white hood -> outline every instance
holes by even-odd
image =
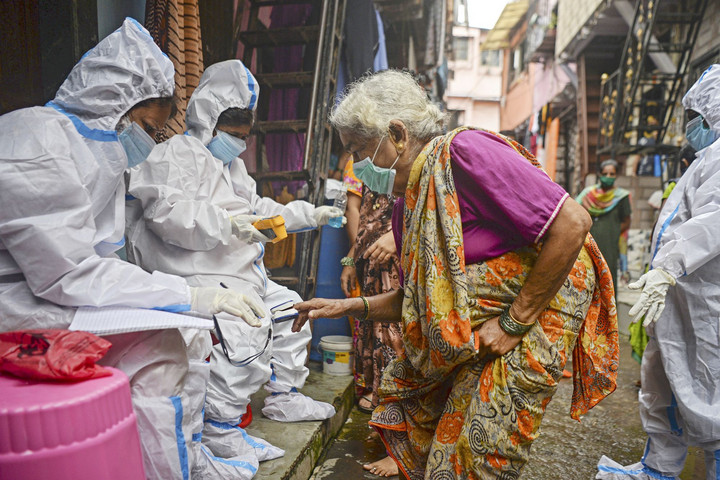
[[[691,109],[701,114],[710,126],[715,132],[720,133],[720,65],[716,64],[710,66],[690,89],[684,97],[682,102],[685,109]]]
[[[52,102],[66,112],[75,116],[88,128],[113,131],[121,116],[137,103],[150,98],[170,96],[174,93],[174,68],[170,59],[161,51],[145,28],[132,18],[126,18],[121,27],[98,43],[95,47],[88,51],[74,67],[59,89]]]
[[[199,139],[206,146],[213,137],[213,132],[220,114],[229,108],[256,109],[259,92],[259,87],[254,77],[240,60],[228,60],[214,64],[206,69],[202,76],[199,84],[189,100],[186,115],[186,123],[188,132],[191,136]]]

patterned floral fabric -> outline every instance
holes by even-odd
[[[569,354],[573,354],[574,390],[570,415],[576,419],[615,389],[618,360],[617,321],[611,275],[592,237],[588,236],[566,282],[517,347],[498,359],[479,358],[476,345],[476,331],[483,322],[495,317],[515,299],[533,266],[541,245],[528,246],[487,261],[465,266],[461,222],[453,181],[449,145],[461,128],[430,142],[414,162],[407,188],[401,261],[405,276],[403,315],[405,352],[385,370],[380,389],[380,403],[370,422],[379,432],[400,469],[411,479],[516,479],[527,461],[532,441],[537,437],[544,410],[554,394]],[[515,149],[538,167],[536,160],[525,149],[508,139]]]
[[[354,194],[358,196],[363,196],[363,183],[355,176],[353,168],[353,159],[349,158],[346,163],[343,173],[343,183],[347,188],[348,193]]]
[[[362,198],[360,208],[360,223],[356,239],[355,257],[356,273],[362,295],[371,296],[398,289],[400,285],[399,273],[399,258],[394,254],[389,262],[381,263],[363,258],[364,252],[384,234],[391,231],[391,219],[394,202],[394,197],[375,193],[366,187],[362,187]],[[379,403],[378,389],[383,372],[387,366],[403,350],[402,329],[399,323],[368,321],[355,320],[354,348],[356,393],[360,396],[372,393],[372,407]]]

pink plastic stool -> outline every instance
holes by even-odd
[[[128,378],[124,373],[112,368],[113,375],[74,383],[59,383],[28,381],[0,373],[0,480],[37,479],[68,480],[84,479],[103,480],[119,479],[128,480],[143,480],[145,477],[135,415],[132,408]]]

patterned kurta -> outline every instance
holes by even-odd
[[[356,275],[360,286],[360,295],[371,296],[398,289],[400,285],[399,276],[399,258],[394,254],[389,261],[382,263],[363,258],[364,252],[384,234],[391,231],[391,217],[395,199],[391,196],[374,193],[355,177],[350,158],[345,168],[343,181],[349,191],[362,197],[359,214],[361,219],[356,239],[355,254]],[[377,393],[382,373],[390,362],[402,351],[403,345],[401,324],[395,323],[355,320],[354,340],[355,376],[356,393],[359,397],[370,393],[372,406],[378,405],[378,397]]]

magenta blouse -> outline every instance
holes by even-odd
[[[453,176],[460,206],[466,264],[472,264],[496,257],[513,250],[538,242],[547,231],[568,196],[567,192],[505,142],[492,134],[477,130],[467,130],[456,135],[450,146]],[[399,198],[394,205],[392,222],[393,232],[397,248],[401,253],[404,198]]]

